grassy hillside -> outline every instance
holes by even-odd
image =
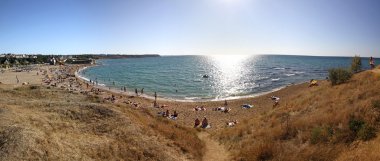
[[[198,138],[195,130],[182,127],[162,119],[157,119],[144,110],[135,110],[127,107],[121,104],[116,104],[98,103],[97,98],[80,94],[76,94],[57,89],[48,89],[42,86],[26,86],[13,89],[13,88],[0,84],[0,160],[121,160],[200,160],[202,156],[202,152],[204,145]]]
[[[308,89],[295,93],[290,93],[286,98],[282,99],[279,107],[266,109],[257,116],[243,121],[238,126],[218,132],[216,136],[223,143],[227,146],[233,154],[235,160],[359,160],[380,160],[380,140],[378,136],[378,132],[380,119],[380,74],[370,71],[365,71],[353,76],[349,82],[341,85],[333,86],[327,81],[321,82],[319,86],[307,88]]]

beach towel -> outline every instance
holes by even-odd
[[[248,104],[244,104],[243,103],[242,108],[252,108],[254,106],[249,104]]]

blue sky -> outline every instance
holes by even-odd
[[[0,0],[0,53],[31,53],[54,54],[104,53],[133,54],[145,54],[150,53],[179,55],[184,54],[282,54],[344,56],[350,56],[355,55],[380,57],[380,0],[374,0],[129,0]]]

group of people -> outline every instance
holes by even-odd
[[[175,120],[177,119],[178,115],[177,111],[175,109],[172,115],[170,113],[168,108],[166,111],[167,112],[161,112],[157,113],[159,114],[163,117],[164,117]]]
[[[137,97],[138,95],[138,90],[139,89],[135,88],[135,93]],[[143,87],[140,91],[140,94],[143,94],[144,93],[144,89]],[[124,91],[126,91],[126,88],[124,86]]]
[[[201,123],[200,121],[197,117],[195,120],[194,124],[194,128],[195,128],[199,127],[199,124],[201,128],[211,128],[210,124],[209,124],[207,119],[205,116],[202,121]]]
[[[124,103],[132,105],[137,108],[140,107],[140,103],[131,101],[129,100],[125,101],[124,102]]]

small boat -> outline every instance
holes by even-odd
[[[208,78],[210,77],[206,74],[207,75],[203,75],[202,78]]]

